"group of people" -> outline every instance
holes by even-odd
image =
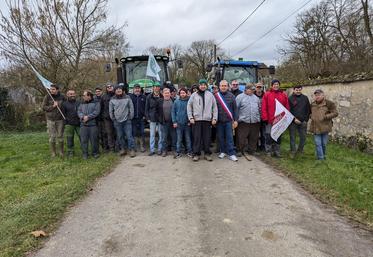
[[[69,157],[74,156],[74,136],[79,137],[84,160],[89,157],[88,146],[91,145],[91,157],[99,158],[99,148],[106,152],[112,151],[124,155],[129,152],[130,157],[135,157],[137,151],[146,152],[145,124],[147,120],[150,129],[149,148],[149,156],[157,154],[166,157],[170,151],[174,151],[174,158],[178,158],[185,154],[195,161],[199,161],[202,151],[204,159],[212,161],[211,141],[216,136],[218,158],[222,159],[226,157],[232,161],[238,161],[238,157],[252,155],[261,150],[274,157],[280,157],[281,137],[276,141],[271,138],[270,132],[275,119],[276,99],[293,114],[295,118],[289,127],[291,156],[303,153],[309,119],[311,119],[310,130],[314,135],[317,159],[325,160],[328,135],[332,128],[332,119],[338,115],[335,104],[325,98],[324,92],[319,89],[314,92],[314,101],[310,103],[308,97],[302,94],[302,86],[295,86],[289,98],[280,88],[280,81],[273,80],[269,89],[264,93],[262,83],[246,85],[243,93],[239,88],[239,83],[235,80],[229,82],[225,80],[220,81],[219,85],[209,86],[207,80],[201,79],[198,84],[189,89],[185,88],[176,89],[167,85],[162,88],[158,82],[154,83],[152,93],[145,95],[140,85],[134,85],[132,94],[127,94],[122,86],[107,84],[105,95],[101,87],[96,87],[95,92],[84,90],[81,101],[77,100],[76,92],[70,88],[66,93],[66,98],[61,94],[58,85],[50,86],[50,95],[44,98],[43,109],[46,113],[50,147],[52,158],[58,154],[64,157],[64,134],[67,142],[67,153]],[[299,138],[299,145],[295,144],[297,134]]]

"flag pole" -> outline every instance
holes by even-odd
[[[62,111],[58,105],[57,103],[57,108],[64,120],[66,120],[66,118]],[[56,102],[50,92],[48,88],[45,88],[48,94],[54,102]]]

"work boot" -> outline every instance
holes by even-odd
[[[137,155],[136,154],[134,150],[132,150],[134,149],[130,150],[130,157],[133,158]]]
[[[145,146],[145,139],[140,139],[140,150],[142,153],[146,151]]]
[[[63,158],[64,156],[64,142],[59,142],[58,145],[58,149],[60,157]]]
[[[126,155],[126,151],[123,149],[122,148],[119,152],[119,156],[123,156]]]
[[[51,156],[52,158],[56,157],[56,143],[55,142],[51,142],[50,144],[50,148]]]
[[[212,159],[211,155],[204,155],[205,160],[210,161],[212,161]]]

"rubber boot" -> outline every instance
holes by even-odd
[[[59,142],[58,145],[58,151],[61,158],[65,157],[64,156],[64,142]]]
[[[54,142],[50,142],[50,148],[51,156],[52,158],[56,157],[56,143]]]

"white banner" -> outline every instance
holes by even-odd
[[[293,121],[294,117],[276,98],[275,101],[276,105],[275,110],[275,117],[272,125],[271,132],[271,136],[276,142],[278,139]]]
[[[161,69],[158,64],[153,54],[150,54],[149,57],[147,67],[146,76],[152,77],[156,78],[157,81],[160,81],[160,77],[158,73],[162,70]]]
[[[31,67],[34,72],[38,78],[42,83],[45,88],[50,89],[50,87],[53,83],[43,77],[33,66],[33,65],[30,64]]]

